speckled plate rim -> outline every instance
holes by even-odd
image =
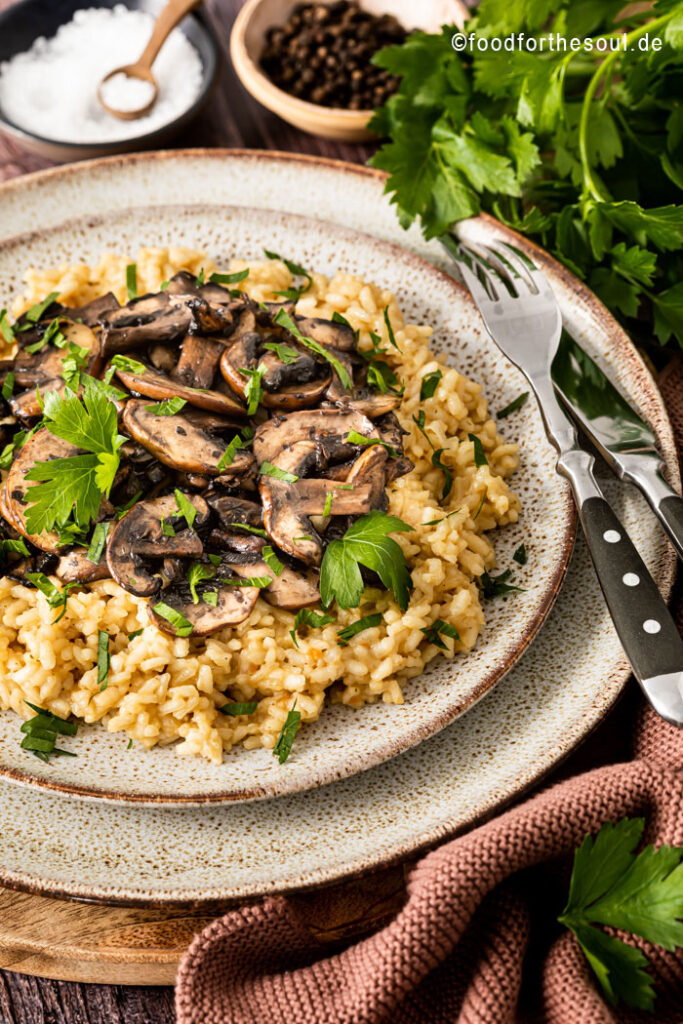
[[[107,885],[64,885],[54,880],[0,868],[0,885],[55,897],[113,904],[157,907],[242,902],[270,893],[302,891],[352,878],[388,866],[431,847],[489,818],[497,811],[524,794],[572,751],[600,722],[616,701],[630,675],[630,669],[623,655],[616,658],[596,682],[595,698],[570,727],[560,735],[561,746],[548,752],[546,757],[518,771],[509,783],[507,794],[491,794],[466,821],[458,821],[452,809],[421,834],[370,856],[356,857],[351,865],[329,867],[323,864],[315,871],[280,884],[243,886],[238,888],[197,892],[177,898],[159,886],[155,892],[130,891],[116,895]],[[648,408],[648,418],[659,438],[669,469],[669,478],[674,486],[681,485],[671,424],[651,375],[627,336],[597,299],[589,294],[590,305],[613,330],[608,347],[610,357],[622,362],[642,390],[638,400]],[[229,156],[252,159],[256,157],[316,164],[350,173],[385,178],[382,173],[324,158],[304,157],[283,153],[259,153],[255,151],[186,150],[155,154],[156,159],[192,158],[219,159]],[[666,546],[657,563],[657,580],[665,598],[671,595],[677,562],[673,548]],[[40,188],[41,179],[66,173],[62,167],[26,176]],[[556,264],[552,259],[526,241],[517,239],[545,265]],[[572,287],[576,280],[563,268],[557,268],[566,286]],[[92,165],[115,162],[121,158],[93,161],[82,168],[87,172]],[[7,183],[4,189],[17,189],[22,182]],[[122,158],[128,161],[150,158],[142,155]]]
[[[93,784],[76,785],[0,762],[0,776],[24,786],[41,788],[79,798],[118,802],[169,806],[224,803],[266,799],[301,792],[311,788],[326,785],[369,769],[404,752],[445,727],[465,713],[480,700],[513,668],[536,637],[552,608],[565,578],[576,536],[577,516],[569,488],[559,476],[557,482],[559,512],[555,526],[560,537],[559,550],[540,596],[536,613],[524,622],[513,647],[464,695],[454,695],[452,702],[442,712],[396,736],[390,728],[384,740],[373,745],[372,752],[347,763],[344,767],[332,766],[325,770],[312,770],[308,776],[294,780],[284,774],[279,780],[258,784],[252,783],[222,791],[156,794],[120,791]],[[391,242],[324,220],[307,218],[322,227],[357,238],[379,248],[386,260],[400,261],[409,256],[411,265],[421,267],[426,279],[438,278],[444,287],[457,294],[474,308],[467,290],[445,270]],[[53,231],[59,232],[61,225],[54,225],[42,232],[30,231],[0,240],[0,248],[26,244]],[[69,226],[89,228],[106,223],[111,215],[100,214],[69,221]],[[199,211],[224,210],[229,211],[231,207],[196,204]],[[114,216],[135,214],[138,208],[114,210]],[[172,216],[173,206],[163,206]],[[307,220],[296,214],[287,217]],[[0,204],[3,190],[0,186]]]

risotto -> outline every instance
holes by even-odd
[[[295,613],[258,598],[247,620],[204,638],[169,636],[150,621],[146,600],[122,589],[113,579],[103,579],[71,592],[58,622],[44,594],[6,577],[0,579],[0,706],[28,716],[26,700],[63,718],[72,715],[88,723],[101,722],[111,732],[120,731],[145,747],[171,743],[178,754],[202,756],[218,764],[233,745],[274,748],[295,699],[302,724],[319,718],[326,698],[356,708],[378,701],[402,703],[402,683],[421,672],[435,656],[452,657],[472,649],[485,621],[476,579],[496,564],[490,531],[518,519],[519,501],[506,482],[518,465],[517,446],[499,436],[480,385],[467,379],[429,350],[430,326],[406,324],[392,293],[344,272],[329,278],[311,271],[312,285],[297,299],[296,316],[331,318],[337,312],[359,333],[358,349],[370,349],[372,332],[383,340],[387,362],[406,386],[396,413],[405,434],[403,449],[415,468],[388,485],[389,512],[414,529],[394,534],[411,570],[412,588],[408,609],[403,613],[388,590],[366,588],[359,609],[335,609],[333,622],[292,635]],[[128,257],[107,252],[93,268],[83,264],[26,272],[26,292],[12,309],[16,317],[54,290],[62,303],[77,307],[109,291],[125,303]],[[138,293],[155,292],[179,270],[208,276],[217,269],[204,254],[180,248],[145,248],[136,256]],[[231,261],[229,272],[250,271],[239,287],[258,303],[292,287],[292,274],[283,260]],[[362,616],[379,613],[382,621],[341,644],[337,632]],[[98,637],[103,630],[110,636],[110,662],[106,688],[98,680]],[[424,633],[437,619],[456,628],[457,639],[443,634],[441,651]],[[227,699],[257,704],[253,713],[233,717],[220,712]],[[444,473],[431,457],[438,450],[454,481],[443,501]],[[421,398],[422,379],[433,373],[438,381],[431,397]],[[486,459],[477,458],[471,433],[480,441]],[[385,309],[399,349],[390,346]]]

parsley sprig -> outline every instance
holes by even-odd
[[[321,566],[320,589],[323,607],[328,608],[335,599],[340,608],[350,608],[359,606],[365,585],[361,573],[361,565],[376,572],[384,586],[391,590],[400,608],[405,611],[408,605],[410,591],[412,584],[406,560],[402,550],[389,533],[410,531],[414,529],[400,519],[374,509],[370,514],[362,516],[351,525],[341,539],[332,540],[326,549]]]
[[[603,925],[639,936],[670,951],[683,945],[683,847],[662,845],[657,849],[650,845],[637,855],[635,851],[644,830],[644,820],[626,818],[616,824],[605,823],[595,838],[587,835],[575,854],[567,904],[559,918],[560,922],[573,932],[609,1001],[615,1005],[620,1000],[638,1009],[653,1010],[655,995],[651,978],[644,970],[648,963],[643,953],[616,937],[594,926]]]
[[[85,527],[97,516],[103,496],[108,498],[120,461],[119,450],[126,438],[118,434],[116,406],[97,388],[98,381],[88,377],[82,400],[68,389],[63,397],[54,392],[47,392],[44,401],[44,423],[49,432],[81,449],[84,453],[35,464],[26,473],[27,480],[35,482],[26,491],[27,508],[25,517],[28,532],[38,534],[44,530],[61,529],[71,522],[80,529]]]

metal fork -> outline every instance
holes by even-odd
[[[557,400],[550,372],[562,330],[562,316],[548,280],[523,251],[504,243],[492,242],[490,246],[461,242],[444,235],[441,243],[457,262],[460,274],[478,307],[489,334],[509,360],[524,373],[537,399],[548,438],[559,453],[556,468],[570,483],[595,570],[622,645],[646,697],[661,716],[676,725],[683,725],[683,641],[662,597],[626,531],[605,498],[593,475],[594,457],[580,447],[573,423]]]

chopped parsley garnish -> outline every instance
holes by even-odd
[[[481,500],[477,509],[473,517],[472,517],[474,522],[478,517],[481,512],[487,497],[488,493],[488,488],[486,487],[483,493]]]
[[[328,491],[326,494],[325,502],[322,515],[325,517],[329,516],[331,513],[333,499],[334,495],[332,491]]]
[[[147,368],[143,363],[130,357],[116,353],[111,360],[111,365],[117,369],[137,374],[144,374]]]
[[[74,392],[78,391],[81,381],[81,371],[87,368],[91,354],[89,349],[79,346],[74,343],[70,343],[68,347],[68,351],[62,360],[62,368],[61,375],[65,382],[68,388]]]
[[[11,372],[8,372],[3,383],[1,393],[3,398],[6,401],[12,396],[14,388],[15,374]]]
[[[461,507],[453,510],[444,516],[438,519],[427,521],[424,525],[430,526],[437,525],[449,519],[461,510]]]
[[[292,709],[288,711],[285,721],[280,731],[278,738],[272,752],[278,757],[279,764],[283,764],[289,757],[294,740],[296,736],[301,718],[301,713],[295,710],[297,701],[295,700]]]
[[[473,443],[475,464],[477,468],[484,466],[488,466],[488,461],[485,454],[482,442],[478,436],[472,433],[468,433],[468,439]]]
[[[161,532],[163,536],[174,537],[176,536],[176,532],[171,522],[162,516],[160,520]]]
[[[649,964],[644,954],[617,936],[603,931],[598,925],[639,936],[649,943],[661,946],[671,952],[683,945],[683,897],[682,876],[683,846],[662,845],[657,849],[650,845],[636,855],[635,851],[644,830],[645,820],[625,818],[618,823],[606,822],[594,839],[588,834],[575,853],[567,904],[558,920],[574,934],[610,1003],[615,1006],[619,999],[635,1008],[653,1011],[655,996],[652,978],[644,969]]]
[[[288,331],[303,345],[329,362],[337,374],[343,386],[348,389],[352,388],[353,384],[350,374],[344,365],[326,348],[314,339],[306,336],[301,332],[294,321],[285,310],[281,308],[277,311],[274,322]]]
[[[237,433],[228,444],[217,464],[217,469],[219,473],[221,472],[233,463],[238,450],[247,446],[250,442]]]
[[[56,747],[57,735],[75,736],[77,732],[78,724],[61,718],[50,711],[25,701],[28,707],[36,712],[35,716],[22,723],[20,730],[24,735],[21,745],[22,748],[30,751],[41,760],[47,763],[51,754],[67,756],[77,756],[72,752]]]
[[[353,637],[366,630],[381,625],[383,618],[380,613],[376,613],[364,617],[348,625],[341,630],[337,632],[337,638],[341,646],[346,646]]]
[[[453,475],[451,471],[443,462],[441,457],[445,449],[441,448],[433,451],[431,462],[434,467],[440,470],[444,473],[445,477],[444,487],[443,487],[440,500],[443,501],[447,498],[453,484]]]
[[[106,542],[110,524],[107,522],[100,522],[95,525],[87,553],[88,560],[97,565],[101,558]]]
[[[135,505],[142,496],[143,492],[140,490],[133,495],[129,500],[129,501],[122,506],[115,508],[116,515],[119,520]]]
[[[222,557],[217,554],[208,554],[208,558],[212,565],[219,566],[222,562]]]
[[[55,609],[62,608],[57,617],[53,620],[53,624],[61,620],[66,611],[67,605],[67,601],[70,590],[78,585],[75,583],[66,583],[62,589],[58,588],[50,579],[41,572],[35,573],[27,573],[26,577],[46,598],[49,607]]]
[[[238,372],[248,378],[244,392],[244,396],[247,401],[247,414],[252,417],[256,412],[263,397],[262,379],[267,372],[267,366],[263,363],[259,363],[256,369],[251,370],[242,368]]]
[[[31,354],[41,351],[50,343],[59,348],[63,348],[67,345],[67,340],[61,329],[62,318],[59,317],[52,320],[48,325],[40,339],[32,344],[25,347],[25,351]]]
[[[192,597],[193,604],[199,604],[199,596],[196,589],[197,584],[205,580],[213,579],[216,575],[217,570],[215,567],[197,562],[192,565],[187,574],[187,577]]]
[[[19,554],[25,557],[30,557],[29,551],[23,538],[17,539],[4,539],[0,540],[0,560],[5,561],[8,555],[12,553]]]
[[[368,350],[359,350],[358,354],[362,356],[367,361],[373,361],[379,354],[384,354],[388,351],[383,345],[381,337],[373,331],[369,331],[369,336],[372,343],[372,348]]]
[[[257,710],[258,704],[257,700],[250,702],[234,702],[228,703],[217,709],[224,714],[234,717],[253,714]]]
[[[210,283],[222,285],[230,285],[239,283],[244,280],[249,276],[249,267],[243,270],[225,274],[219,273],[212,273],[209,278]]]
[[[334,311],[331,318],[332,322],[340,323],[348,327],[353,331],[356,341],[358,341],[358,330],[354,329],[348,320],[348,319],[338,312]]]
[[[97,681],[100,686],[100,692],[107,688],[110,663],[109,644],[110,638],[108,633],[98,629],[97,679]]]
[[[352,524],[341,539],[332,540],[326,549],[321,566],[320,589],[323,607],[328,608],[335,599],[340,608],[358,607],[365,586],[360,569],[361,565],[377,573],[385,587],[391,590],[400,608],[405,611],[408,605],[410,591],[412,584],[405,557],[399,545],[387,534],[399,531],[412,531],[412,527],[395,517],[389,516],[377,509],[362,517]]]
[[[59,292],[53,291],[42,301],[32,306],[24,315],[24,320],[31,324],[35,324],[39,322],[47,310],[59,296]]]
[[[300,357],[300,353],[291,347],[282,343],[274,342],[268,342],[263,345],[264,349],[274,352],[279,360],[286,365],[290,365],[297,361]]]
[[[461,641],[457,628],[441,619],[437,619],[428,627],[421,628],[421,631],[430,643],[442,650],[448,650],[447,646],[441,638],[442,634],[456,641]]]
[[[179,612],[163,602],[158,602],[153,607],[154,612],[173,626],[178,637],[187,637],[193,632],[193,625]]]
[[[128,301],[138,297],[137,266],[134,262],[126,266],[126,288]]]
[[[523,592],[523,588],[520,588],[507,582],[510,578],[512,574],[509,568],[497,576],[492,576],[486,571],[481,575],[480,580],[483,596],[486,599],[492,599],[510,593]]]
[[[142,634],[144,630],[143,627],[141,627],[128,634],[128,640],[131,641]]]
[[[202,601],[206,604],[212,607],[217,607],[218,601],[218,591],[215,589],[209,591],[205,591],[202,596]]]
[[[442,371],[438,370],[427,374],[422,378],[420,392],[420,402],[433,397],[440,381],[443,376]]]
[[[130,738],[126,747],[126,751],[127,750],[131,749],[133,742],[132,738]]]
[[[413,415],[412,419],[429,444],[432,449],[434,449],[434,444],[427,434],[425,429],[426,415],[425,410],[420,410],[417,416]]]
[[[297,632],[300,626],[304,624],[312,628],[319,628],[334,621],[334,616],[327,614],[318,613],[308,608],[302,608],[297,611],[294,621],[294,627],[290,632],[294,645],[298,648]]]
[[[82,400],[68,390],[63,398],[53,391],[46,394],[44,406],[45,426],[51,434],[85,450],[85,454],[64,457],[33,465],[26,474],[27,481],[38,481],[26,490],[27,509],[25,518],[28,531],[37,534],[50,529],[63,527],[72,519],[76,526],[83,528],[97,515],[103,496],[108,498],[119,464],[119,448],[127,439],[119,434],[116,407],[95,389],[86,389]]]
[[[273,572],[276,577],[280,576],[284,570],[284,566],[273,550],[272,546],[266,545],[263,549],[262,554],[263,558],[269,569]]]
[[[6,343],[11,344],[15,339],[14,330],[8,319],[7,309],[3,308],[0,312],[0,332]]]
[[[384,321],[387,328],[389,343],[400,352],[402,352],[396,340],[392,326],[388,314],[388,305],[384,308],[383,315]]]
[[[527,551],[523,542],[515,551],[513,555],[513,560],[522,566],[527,564],[528,558]]]
[[[185,494],[184,495],[177,487],[174,491],[174,495],[176,499],[177,507],[179,514],[183,516],[189,529],[193,528],[194,522],[197,514],[197,510]]]
[[[196,278],[196,287],[202,287],[205,283],[205,274],[204,267],[202,266],[199,273]]]
[[[350,430],[344,442],[364,446],[369,446],[380,445],[385,448],[392,457],[399,457],[400,453],[391,445],[380,438],[370,438],[354,430]]]
[[[181,411],[188,401],[178,396],[171,397],[173,398],[163,400],[156,404],[145,406],[147,410],[159,416],[167,416],[174,415]]]
[[[305,278],[305,283],[299,287],[294,287],[284,290],[275,291],[274,294],[279,295],[291,301],[297,301],[299,297],[310,289],[313,280],[311,274],[303,267],[271,251],[264,250],[266,257],[271,260],[279,260],[283,262],[291,273],[296,276]]]
[[[254,587],[259,589],[263,589],[271,584],[274,580],[269,576],[255,577],[236,578],[222,579],[222,584],[226,585],[244,587]]]
[[[390,391],[398,395],[402,395],[406,387],[387,363],[381,360],[378,360],[370,363],[367,370],[367,382],[368,386],[377,388],[383,395]]]
[[[265,538],[269,537],[267,533],[263,528],[255,527],[245,523],[231,522],[229,525],[231,529],[243,530],[243,531]]]
[[[502,419],[507,417],[524,406],[529,398],[530,394],[528,391],[522,393],[513,400],[506,406],[497,413],[497,418]]]
[[[258,469],[260,474],[291,483],[298,481],[299,477],[287,471],[281,469],[268,461],[263,461]]]

